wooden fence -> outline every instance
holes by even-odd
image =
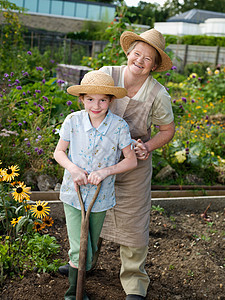
[[[65,35],[57,33],[47,32],[39,30],[31,30],[25,35],[25,39],[30,48],[38,47],[42,54],[49,45],[52,52],[59,51],[60,48],[63,48],[63,63],[68,64],[77,64],[78,62],[73,60],[76,58],[78,60],[80,56],[91,56],[93,57],[102,52],[108,41],[80,41],[69,39],[67,39]],[[192,45],[174,44],[170,44],[167,48],[168,52],[170,49],[174,55],[173,59],[175,65],[178,61],[178,66],[182,69],[186,64],[193,63],[207,62],[211,65],[216,65],[218,64],[225,65],[225,48],[217,46],[202,46]]]
[[[225,49],[224,47],[214,46],[216,47],[211,46],[207,46],[187,45],[172,44],[167,47],[167,49],[173,51],[174,54],[177,60],[181,62],[181,66],[183,67],[187,64],[194,63],[207,62],[211,65],[219,65],[217,64],[225,65]]]

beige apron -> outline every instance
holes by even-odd
[[[106,239],[126,246],[135,247],[142,247],[148,245],[149,233],[149,228],[151,201],[151,177],[152,173],[151,154],[148,159],[144,161],[138,160],[138,165],[136,169],[117,175],[116,178],[115,188],[116,194],[116,206],[109,210],[107,212],[101,234],[101,237]],[[151,135],[151,128],[147,128],[147,119],[153,103],[161,87],[161,84],[156,84],[152,90],[147,101],[143,102],[134,100],[128,97],[124,97],[123,99],[115,99],[110,107],[112,112],[124,118],[130,127],[131,136],[134,140],[140,138],[145,142],[149,140]],[[112,72],[112,76],[116,86],[118,82],[120,67],[113,67]]]

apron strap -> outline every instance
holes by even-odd
[[[114,80],[114,85],[117,86],[118,86],[120,71],[120,66],[112,66],[112,76]]]

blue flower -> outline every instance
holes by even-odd
[[[17,86],[16,88],[17,90],[21,90],[23,88],[21,86]]]
[[[69,106],[72,105],[72,101],[68,100],[70,101],[68,101],[65,103]]]
[[[32,52],[31,51],[27,51],[28,56],[29,55],[32,55]]]

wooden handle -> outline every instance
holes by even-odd
[[[87,212],[85,212],[84,204],[83,201],[79,185],[78,188],[78,195],[81,207],[81,212],[82,216],[81,221],[80,245],[79,259],[78,274],[77,284],[76,295],[76,299],[79,300],[83,300],[83,295],[85,283],[86,267],[87,250],[88,242],[89,220],[90,213],[99,193],[101,187],[101,183],[99,183],[97,187],[96,191],[88,207]]]

